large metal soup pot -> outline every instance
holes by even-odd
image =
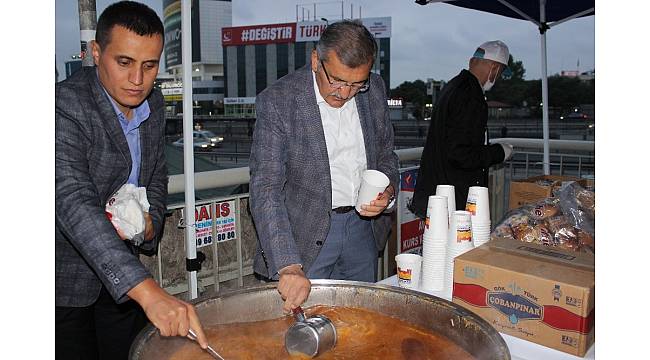
[[[337,280],[313,280],[311,292],[307,301],[303,306],[324,305],[342,306],[363,308],[391,316],[436,332],[443,335],[478,359],[510,360],[510,354],[505,342],[498,332],[484,320],[468,310],[447,300],[406,289],[369,283]],[[276,287],[278,283],[271,283],[260,286],[237,290],[213,298],[203,299],[194,304],[204,326],[242,322],[262,321],[282,317],[282,301]],[[181,337],[162,337],[152,325],[147,325],[136,338],[131,348],[130,360],[165,360],[189,340]]]

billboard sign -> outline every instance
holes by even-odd
[[[308,21],[306,22],[298,22],[296,25],[296,42],[318,41],[322,32],[326,29],[327,23],[323,21]]]
[[[255,97],[228,97],[224,98],[224,105],[248,104],[255,104]]]
[[[181,2],[176,0],[163,0],[164,18],[164,47],[165,65],[168,67],[181,64],[182,59],[181,38]]]
[[[296,23],[284,23],[280,24],[274,24],[234,27],[224,27],[222,30],[222,46],[243,45],[265,44],[278,43],[290,43],[295,42]]]
[[[181,0],[163,0],[164,26],[164,59],[166,68],[182,64],[182,40],[181,36],[182,32],[181,25]],[[201,37],[199,20],[200,18],[200,8],[197,0],[192,0],[191,8],[192,56],[192,62],[201,62]]]
[[[296,42],[318,41],[322,33],[328,24],[324,21],[307,21],[305,22],[300,22],[296,23]],[[391,38],[391,17],[375,17],[373,18],[367,18],[361,19],[363,24],[375,38]]]
[[[403,106],[403,99],[399,98],[396,99],[390,98],[386,100],[389,107],[390,108],[402,108]]]
[[[214,207],[215,211],[213,215],[210,204],[201,205],[195,206],[195,219],[196,229],[195,233],[196,239],[196,246],[199,248],[221,242],[237,239],[235,205],[235,201],[216,202]],[[213,221],[215,231],[213,233]],[[184,225],[184,216],[182,222]],[[181,212],[183,215],[184,208]]]
[[[374,18],[366,18],[362,19],[364,26],[377,38],[391,38],[391,17],[376,17]]]

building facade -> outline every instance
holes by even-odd
[[[308,64],[313,50],[327,24],[324,20],[303,22],[257,25],[223,28],[221,42],[223,50],[223,56],[225,80],[225,112],[234,116],[251,116],[250,108],[246,107],[246,114],[239,114],[237,110],[228,108],[243,104],[236,98],[247,98],[245,104],[278,79]],[[391,21],[390,17],[360,19],[363,23],[377,39],[378,49],[377,59],[372,70],[382,77],[388,90],[390,83],[390,51]]]
[[[232,0],[192,0],[191,4],[192,8],[192,53],[193,105],[197,114],[208,114],[220,112],[223,102],[225,92],[223,51],[221,46],[222,28],[232,26]],[[178,93],[182,94],[182,49],[181,26],[181,0],[163,0],[163,6],[165,37],[164,62],[169,78],[163,79],[172,83],[163,91],[169,107],[178,108],[182,106]]]

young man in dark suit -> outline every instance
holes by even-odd
[[[193,306],[166,293],[153,279],[138,258],[140,251],[150,251],[156,248],[163,226],[167,192],[167,171],[164,152],[164,103],[161,93],[153,89],[163,45],[164,32],[162,23],[154,11],[143,4],[126,1],[108,6],[98,20],[96,38],[92,45],[92,55],[96,66],[83,68],[68,79],[56,85],[55,142],[55,242],[56,359],[127,359],[132,340],[146,324],[148,318],[164,336],[186,336],[190,328],[196,331],[202,348],[208,345]],[[146,188],[150,209],[145,215],[144,243],[135,243],[125,239],[106,217],[104,208],[107,201],[125,182]]]

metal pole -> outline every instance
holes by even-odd
[[[236,239],[237,254],[238,272],[238,283],[239,287],[243,287],[243,264],[242,243],[242,239],[241,214],[241,198],[236,198],[235,207],[236,225],[235,223]]]
[[[402,219],[401,212],[402,212],[400,207],[399,207],[402,203],[402,193],[401,190],[398,194],[397,203],[396,203],[398,207],[396,217],[397,226],[396,238],[397,242],[396,247],[396,253],[399,254],[402,252],[401,245],[401,223]],[[400,173],[400,185],[401,183],[401,179],[402,173]]]
[[[156,255],[158,274],[158,284],[162,287],[163,287],[162,258],[161,260],[162,254],[161,248],[162,247],[158,246],[156,251]]]
[[[211,230],[212,236],[213,258],[213,265],[214,287],[214,292],[217,293],[219,292],[219,271],[218,250],[217,243],[218,237],[216,229],[217,211],[216,204],[213,200],[210,205],[211,207],[211,211],[212,225]]]
[[[313,11],[314,15],[313,18],[315,22],[316,20],[316,3],[314,3],[313,6]]]
[[[540,36],[541,45],[542,75],[542,90],[543,122],[544,155],[543,156],[543,167],[544,175],[550,175],[550,154],[549,133],[548,102],[548,90],[547,65],[546,29],[542,28]],[[540,0],[540,22],[544,25],[546,21],[545,8],[546,0]]]
[[[182,20],[181,24],[182,62],[183,72],[182,76],[183,86],[183,129],[184,147],[185,209],[185,228],[186,258],[189,260],[196,260],[195,210],[194,169],[193,138],[192,76],[191,17],[191,0],[182,0],[181,5],[181,12]],[[188,271],[188,294],[190,300],[198,297],[198,292],[197,271]]]
[[[82,58],[82,66],[94,66],[94,61],[92,56],[85,56],[90,52],[89,45],[95,38],[97,19],[96,8],[96,4],[95,0],[78,0],[79,21],[80,29],[80,54]]]
[[[374,35],[375,41],[377,45],[377,51],[375,64],[373,64],[375,69],[375,73],[379,75],[381,75],[381,69],[380,65],[381,61],[381,52],[380,39],[376,36],[380,34],[379,33],[375,33]]]
[[[296,5],[296,22],[300,21],[299,20],[298,13],[298,5]]]

